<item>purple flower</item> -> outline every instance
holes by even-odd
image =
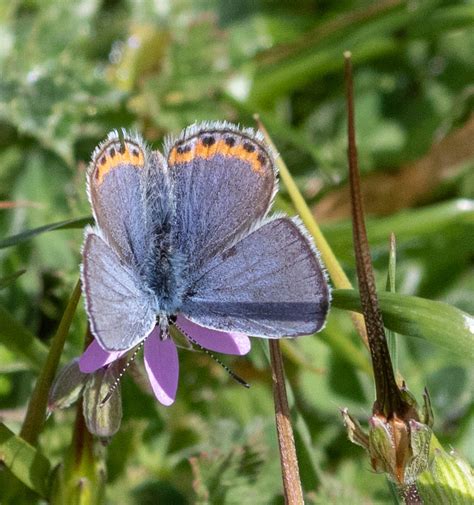
[[[144,362],[148,377],[154,393],[159,402],[166,406],[171,405],[175,400],[178,383],[179,367],[177,347],[171,337],[161,339],[161,330],[157,325],[146,339],[144,345]],[[221,353],[237,355],[243,355],[249,352],[251,346],[249,338],[245,334],[234,332],[224,332],[206,328],[192,322],[182,316],[178,316],[175,324],[182,334],[206,349]],[[103,367],[107,366],[131,350],[117,351],[108,351],[102,348],[95,339],[82,355],[79,361],[80,371],[84,373],[92,373]]]

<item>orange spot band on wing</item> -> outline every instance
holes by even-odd
[[[172,166],[173,165],[177,163],[185,163],[189,162],[194,158],[196,157],[195,152],[192,150],[186,151],[188,152],[179,153],[177,149],[177,147],[174,147],[171,152],[169,158],[169,162]]]
[[[179,152],[176,146],[170,151],[169,160],[170,165],[182,163],[188,163],[196,158],[209,159],[218,154],[230,158],[237,158],[250,164],[253,171],[257,172],[261,172],[263,168],[261,159],[262,153],[258,148],[251,144],[255,148],[251,151],[245,149],[244,144],[237,144],[233,146],[229,146],[223,138],[210,145],[206,145],[200,140],[194,148],[188,151]]]
[[[99,186],[103,181],[105,176],[112,170],[122,164],[128,164],[138,169],[143,168],[145,163],[144,159],[144,155],[141,149],[133,145],[129,146],[125,145],[126,146],[109,147],[102,152],[97,158],[95,162],[95,178]],[[110,155],[110,149],[113,149],[114,155]]]

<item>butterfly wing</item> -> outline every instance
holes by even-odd
[[[240,130],[235,126],[224,123],[212,123],[190,127],[183,132],[177,141],[168,144],[166,150],[170,178],[173,186],[176,209],[175,226],[175,239],[178,251],[184,256],[184,260],[188,267],[188,276],[192,277],[204,264],[246,232],[268,212],[276,189],[276,174],[271,153],[264,144],[261,135],[251,130]]]
[[[87,177],[89,196],[96,222],[99,228],[113,249],[129,264],[139,265],[143,261],[146,254],[148,239],[144,225],[145,221],[144,173],[148,166],[149,153],[141,139],[123,132],[124,138],[120,139],[117,132],[111,132],[105,142],[98,146],[93,155]]]
[[[278,216],[268,221],[232,246],[216,256],[200,271],[182,308],[183,315],[200,325],[225,331],[240,332],[257,336],[272,338],[310,334],[320,330],[324,324],[330,303],[330,293],[326,278],[313,245],[297,220]]]
[[[151,332],[155,325],[155,312],[152,307],[152,295],[143,290],[141,281],[137,275],[101,237],[95,231],[88,229],[83,249],[82,278],[82,285],[86,303],[86,308],[93,334],[103,348],[109,351],[116,351],[128,349],[139,343]]]

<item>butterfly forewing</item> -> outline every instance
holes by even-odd
[[[173,182],[176,213],[174,233],[178,250],[185,255],[190,279],[207,262],[245,233],[268,212],[276,189],[276,175],[272,157],[260,136],[250,130],[242,131],[233,126],[224,124],[211,124],[188,128],[179,139],[169,146],[167,154],[170,178]]]

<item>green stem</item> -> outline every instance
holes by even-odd
[[[78,281],[71,296],[56,333],[52,340],[49,352],[43,367],[38,378],[29,402],[26,414],[20,434],[22,438],[33,446],[37,445],[38,437],[42,430],[46,417],[47,402],[50,388],[55,376],[65,341],[67,335],[81,294],[80,282]]]
[[[387,277],[386,290],[387,291],[394,293],[396,292],[396,241],[395,236],[392,232],[390,236],[389,259],[389,264]],[[398,351],[397,336],[394,331],[387,329],[386,332],[389,349],[395,373],[396,375],[398,371]]]

